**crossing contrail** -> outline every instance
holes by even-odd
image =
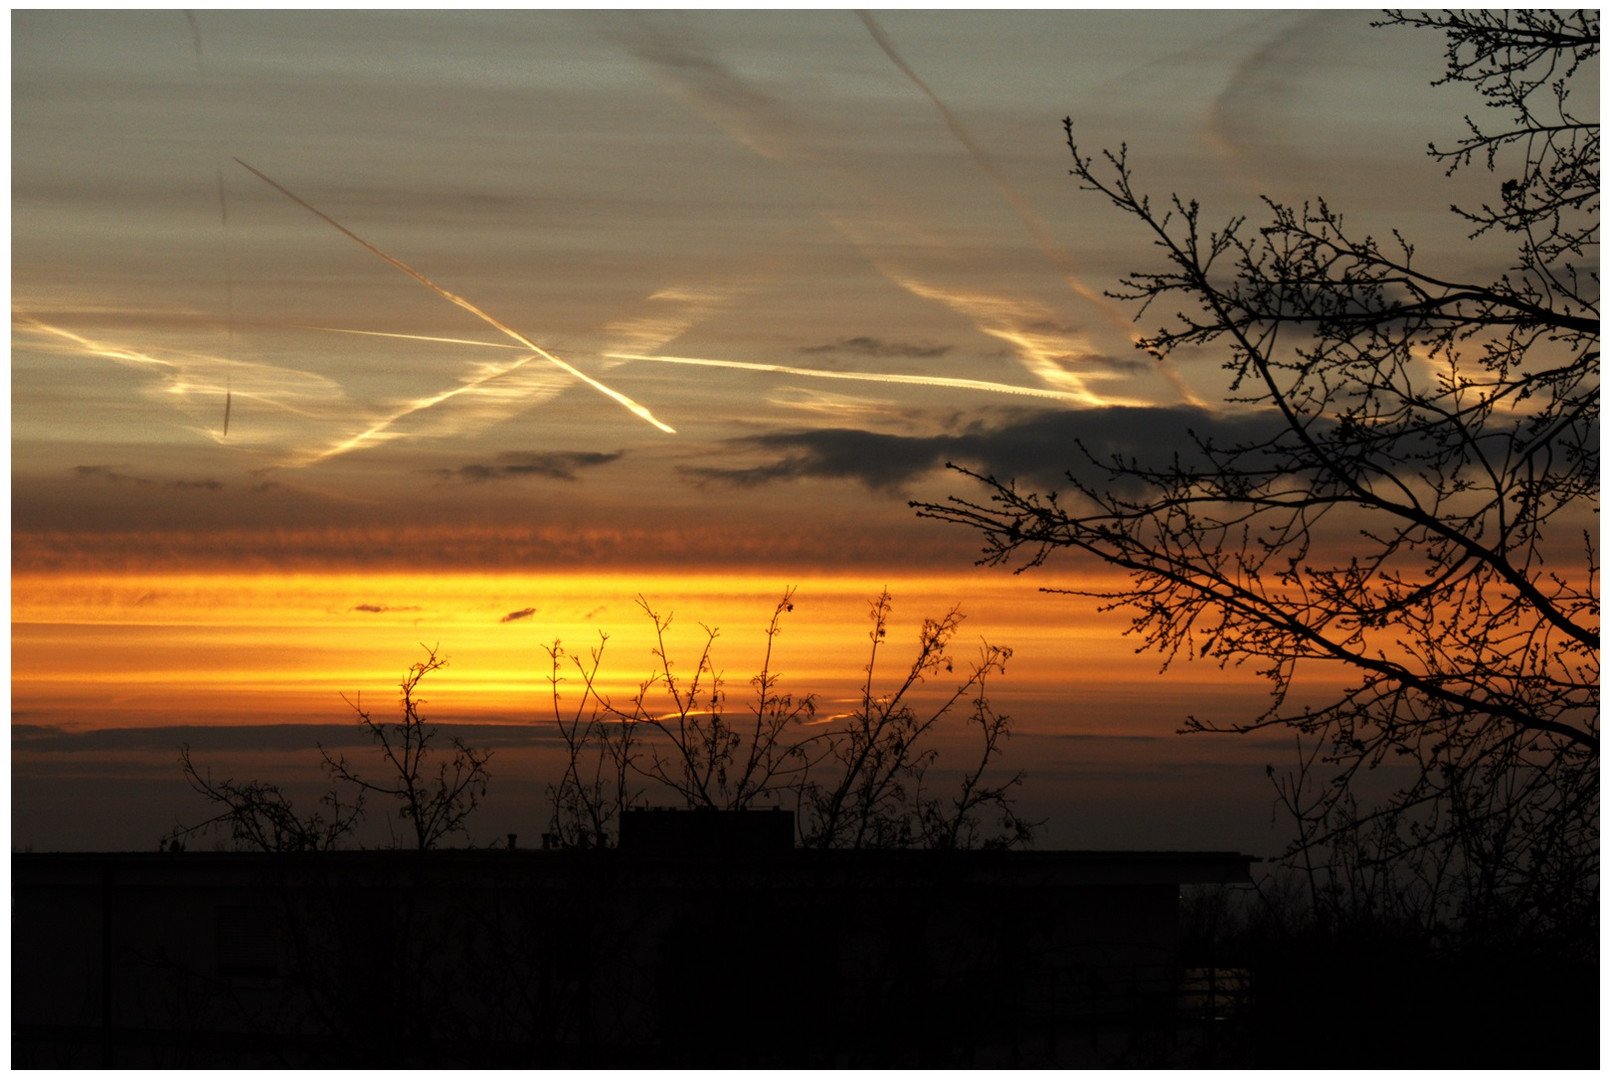
[[[659,420],[646,408],[625,395],[607,386],[554,355],[467,300],[443,288],[421,273],[371,244],[276,181],[237,157],[236,162],[288,198],[324,221],[375,255],[444,298],[472,313],[524,347],[597,390],[664,432],[674,434],[675,429]]]
[[[393,426],[405,418],[460,396],[481,391],[487,384],[517,371],[536,357],[529,353],[507,366],[487,368],[475,377],[464,380],[458,385],[418,400],[407,403],[352,437],[339,441],[323,451],[303,457],[297,464],[312,465],[393,437],[389,432]],[[498,347],[513,348],[518,346],[504,346],[497,342]]]

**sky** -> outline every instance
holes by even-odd
[[[1134,312],[1102,294],[1152,256],[1144,236],[1069,178],[1064,116],[1086,151],[1127,144],[1140,187],[1200,199],[1210,220],[1259,212],[1259,198],[1326,198],[1363,231],[1405,230],[1427,258],[1470,256],[1446,208],[1482,177],[1447,177],[1423,152],[1477,103],[1432,81],[1442,69],[1436,37],[1369,27],[1371,11],[584,11],[384,12],[22,11],[12,13],[12,846],[143,848],[198,808],[174,762],[181,741],[221,769],[317,789],[312,740],[351,737],[345,694],[384,702],[427,645],[451,659],[432,680],[431,714],[500,747],[483,834],[539,833],[548,644],[587,649],[607,632],[610,685],[625,693],[649,669],[649,625],[636,599],[673,616],[679,658],[718,626],[722,670],[737,697],[753,672],[771,609],[786,588],[798,590],[780,642],[791,688],[841,700],[863,675],[869,599],[889,588],[897,643],[956,604],[967,614],[958,657],[984,639],[1015,651],[994,703],[1017,720],[1010,761],[1029,773],[1024,805],[1047,822],[1040,847],[1276,849],[1264,763],[1288,764],[1289,740],[1173,735],[1188,714],[1225,720],[1262,711],[1264,689],[1251,675],[1137,656],[1123,615],[1043,587],[1097,587],[1110,570],[1065,559],[1022,575],[977,567],[978,537],[914,516],[907,502],[974,494],[946,462],[1055,487],[1075,437],[1102,449],[1168,452],[1190,426],[1236,423],[1217,354],[1185,354],[1165,368],[1134,349]]]

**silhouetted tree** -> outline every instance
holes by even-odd
[[[192,761],[188,745],[180,748],[180,767],[190,787],[209,801],[217,812],[214,816],[193,826],[177,826],[163,841],[177,852],[183,839],[215,829],[225,829],[236,848],[276,852],[330,850],[354,830],[362,815],[362,796],[360,792],[350,803],[342,803],[339,791],[328,791],[320,800],[329,813],[315,812],[305,817],[299,815],[280,786],[257,781],[213,780],[210,770],[203,774]]]
[[[432,745],[440,732],[426,723],[419,710],[424,702],[415,695],[420,681],[428,674],[446,665],[447,660],[428,647],[425,659],[412,665],[400,686],[400,719],[390,723],[375,720],[358,700],[345,699],[381,753],[385,767],[380,780],[364,778],[342,753],[334,756],[320,746],[327,770],[333,779],[351,785],[364,795],[375,795],[394,801],[398,816],[406,822],[417,850],[430,849],[452,834],[465,831],[465,822],[485,795],[489,775],[487,765],[493,753],[469,746],[459,736],[450,737],[451,755],[444,761]]]
[[[1024,774],[985,782],[1009,735],[1011,720],[990,708],[986,691],[989,676],[1003,672],[1011,651],[984,643],[979,657],[953,688],[934,699],[921,700],[920,686],[956,668],[948,649],[963,617],[954,609],[940,620],[924,620],[914,658],[888,691],[880,691],[877,680],[879,654],[886,644],[891,601],[886,591],[871,603],[871,647],[858,707],[845,715],[817,718],[817,696],[783,692],[773,653],[782,618],[795,607],[790,589],[771,613],[760,672],[749,680],[754,693],[741,720],[728,717],[725,686],[712,661],[717,630],[703,626],[705,638],[690,676],[680,675],[664,640],[672,621],[638,599],[655,630],[654,668],[627,703],[616,704],[598,690],[597,677],[607,634],[586,658],[566,653],[560,642],[549,648],[553,717],[567,749],[567,766],[559,783],[551,786],[552,833],[565,847],[611,844],[621,811],[659,797],[693,809],[739,810],[768,805],[793,807],[802,844],[822,848],[1015,846],[1029,842],[1034,826],[1014,813],[1011,796]],[[976,760],[963,773],[957,794],[935,796],[925,784],[938,752],[933,743],[941,724],[966,701],[980,740]],[[573,708],[563,703],[560,688],[567,671],[579,677],[582,695]],[[999,831],[986,836],[985,814],[992,814]]]
[[[326,773],[336,785],[319,800],[328,812],[299,816],[280,786],[262,782],[216,781],[196,769],[187,746],[180,751],[180,766],[192,789],[212,803],[218,813],[198,825],[177,827],[170,836],[173,840],[218,828],[228,828],[232,843],[243,849],[269,851],[317,851],[331,849],[354,831],[365,812],[366,797],[376,795],[395,803],[397,815],[406,822],[414,846],[421,851],[436,846],[450,835],[465,831],[465,823],[486,793],[491,752],[475,749],[456,736],[450,738],[451,754],[444,760],[434,744],[439,732],[422,718],[417,690],[422,679],[448,662],[428,647],[424,659],[412,665],[400,685],[400,718],[394,722],[377,721],[357,700],[346,699],[362,728],[380,750],[383,780],[365,776],[344,754],[333,755],[320,744]],[[343,788],[353,792],[343,801]]]
[[[960,470],[983,484],[986,498],[915,505],[919,515],[978,529],[987,543],[982,562],[1035,567],[1060,552],[1083,552],[1129,572],[1128,585],[1087,594],[1134,613],[1131,630],[1160,655],[1252,664],[1274,687],[1268,711],[1228,729],[1295,728],[1305,765],[1281,780],[1281,796],[1301,826],[1294,858],[1315,872],[1316,898],[1402,895],[1369,883],[1387,865],[1421,885],[1422,913],[1452,899],[1462,924],[1505,933],[1583,927],[1596,910],[1599,702],[1597,497],[1599,484],[1598,123],[1578,116],[1570,89],[1599,52],[1598,12],[1488,11],[1389,16],[1386,23],[1436,29],[1448,36],[1446,82],[1472,85],[1499,118],[1475,121],[1454,147],[1430,151],[1453,172],[1479,162],[1503,177],[1495,201],[1457,212],[1478,236],[1508,236],[1518,247],[1509,267],[1488,277],[1426,267],[1406,238],[1359,236],[1323,201],[1296,207],[1265,199],[1269,221],[1254,229],[1241,217],[1213,230],[1195,200],[1153,201],[1137,189],[1126,149],[1085,156],[1066,122],[1075,178],[1134,220],[1163,256],[1163,267],[1130,274],[1111,296],[1140,306],[1178,305],[1171,319],[1139,345],[1162,361],[1180,350],[1224,349],[1230,402],[1262,432],[1224,442],[1199,434],[1169,462],[1071,449],[1066,491],[1036,494],[1007,479]],[[1409,779],[1385,802],[1371,806],[1359,790],[1362,773],[1381,765],[1408,766]],[[1329,703],[1314,704],[1301,676],[1341,668],[1353,678]]]

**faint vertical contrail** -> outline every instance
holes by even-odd
[[[236,162],[278,191],[375,255],[444,298],[470,312],[522,345],[622,405],[630,411],[664,432],[674,434],[675,429],[655,418],[648,409],[602,383],[544,349],[522,334],[498,320],[469,301],[447,290],[411,267],[374,246],[257,169],[237,157]]]
[[[233,361],[235,334],[235,311],[232,254],[229,240],[227,194],[219,140],[214,137],[213,142],[218,150],[215,154],[215,168],[216,188],[220,213],[220,225],[223,230],[224,284],[226,295],[226,330],[228,342],[228,360]],[[191,32],[198,75],[205,97],[211,98],[204,58],[203,39],[199,23],[193,12],[186,9],[183,13]],[[226,380],[226,395],[223,434],[227,438],[232,394]]]
[[[205,76],[201,35],[198,23],[193,12],[185,9],[182,13],[188,24],[191,31],[193,46],[196,57],[198,75]]]

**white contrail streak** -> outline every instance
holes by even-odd
[[[343,328],[314,326],[308,326],[304,328],[326,332],[384,337],[408,340],[414,340],[503,349],[520,349],[525,352],[524,346],[478,340],[388,332],[359,330]]]
[[[848,372],[739,361],[619,352],[607,352],[600,355],[608,359],[639,361],[709,367],[816,378],[938,387],[1027,396],[1085,403],[1090,401],[1089,394],[954,377],[867,372]],[[336,328],[313,327],[331,332],[508,349],[519,347],[496,342]]]
[[[881,373],[832,371],[770,364],[699,358],[621,353],[612,352],[603,354],[607,358],[723,368],[817,378],[887,383],[960,389],[1027,396],[1088,403],[1090,395],[1086,394],[970,379],[927,375],[908,375]]]
[[[675,429],[655,418],[648,409],[583,372],[544,349],[522,334],[498,320],[469,301],[445,289],[421,273],[369,243],[268,176],[237,157],[237,163],[290,199],[327,223],[375,255],[444,298],[472,313],[531,351],[624,406],[630,411],[664,432],[674,434]]]
[[[479,376],[465,381],[459,385],[407,404],[363,431],[299,462],[298,465],[312,465],[391,437],[387,432],[397,422],[413,414],[433,407],[460,395],[477,391],[494,380],[510,374],[537,357],[529,354],[504,367],[491,369]],[[499,346],[511,348],[516,346]]]

